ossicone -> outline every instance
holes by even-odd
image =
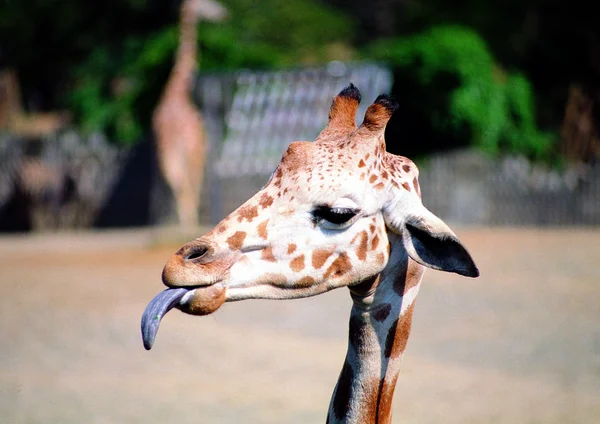
[[[317,138],[317,141],[330,141],[338,139],[342,139],[346,137],[356,129],[356,113],[361,99],[361,95],[359,89],[351,83],[346,87],[333,99],[329,114],[329,121],[327,126],[320,134]]]
[[[381,94],[376,99],[372,105],[370,105],[365,114],[362,126],[370,130],[378,131],[384,129],[392,115],[398,108],[398,103],[392,96],[385,94]]]
[[[340,92],[337,97],[350,99],[356,101],[357,104],[360,104],[361,100],[361,94],[359,89],[352,83],[351,83],[341,91]]]

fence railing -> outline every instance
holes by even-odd
[[[346,64],[341,62],[331,62],[328,66],[265,72],[242,71],[230,74],[206,75],[200,77],[197,84],[196,95],[200,104],[211,144],[211,158],[206,180],[204,197],[210,206],[204,212],[213,224],[226,213],[232,210],[262,186],[275,168],[287,146],[293,141],[313,141],[326,124],[332,99],[343,88],[351,82],[361,90],[363,100],[358,112],[358,116],[364,113],[369,104],[380,94],[390,92],[392,84],[392,76],[389,69],[379,64],[369,63]]]
[[[200,213],[202,223],[214,224],[262,187],[290,142],[300,140],[313,140],[326,124],[332,98],[351,81],[360,89],[364,99],[358,113],[359,118],[377,95],[390,91],[392,83],[391,71],[381,65],[372,63],[346,64],[335,62],[323,67],[267,72],[240,71],[235,73],[202,75],[196,83],[195,96],[202,110],[210,146]],[[0,231],[27,215],[34,230],[95,226],[159,224],[172,221],[175,215],[172,196],[157,170],[153,144],[148,140],[129,152],[115,148],[101,136],[83,137],[67,131],[37,143],[29,143],[0,134]],[[533,165],[523,158],[492,159],[471,150],[433,156],[418,164],[421,170],[420,181],[425,205],[444,220],[453,223],[483,225],[600,225],[600,166],[571,166],[559,171]]]

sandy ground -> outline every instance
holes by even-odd
[[[160,272],[167,258],[178,246],[179,241],[148,230],[0,238],[0,423],[322,423],[344,357],[350,299],[345,288],[311,299],[291,301],[251,301],[227,304],[213,316],[198,318],[172,311],[163,322],[153,351],[144,351],[138,325],[146,303],[161,289]],[[429,270],[417,302],[413,330],[394,399],[395,423],[594,423],[600,421],[600,230],[457,229],[477,261],[483,276],[474,280]]]

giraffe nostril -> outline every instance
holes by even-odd
[[[208,252],[208,248],[206,246],[200,245],[196,245],[192,247],[188,250],[188,251],[184,256],[184,260],[186,261],[190,261],[201,258],[202,257]]]

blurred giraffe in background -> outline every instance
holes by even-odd
[[[5,130],[20,137],[27,138],[39,138],[53,134],[67,126],[70,121],[70,114],[65,111],[35,112],[27,112],[24,110],[20,87],[19,79],[15,69],[0,69],[0,130]]]
[[[206,158],[208,152],[202,117],[191,99],[194,73],[197,68],[197,24],[200,19],[215,21],[223,19],[227,13],[221,5],[211,0],[183,0],[180,10],[180,40],[173,67],[159,102],[154,111],[152,121],[156,142],[157,154],[159,167],[175,198],[179,224],[186,227],[192,227],[198,225],[198,211]]]

